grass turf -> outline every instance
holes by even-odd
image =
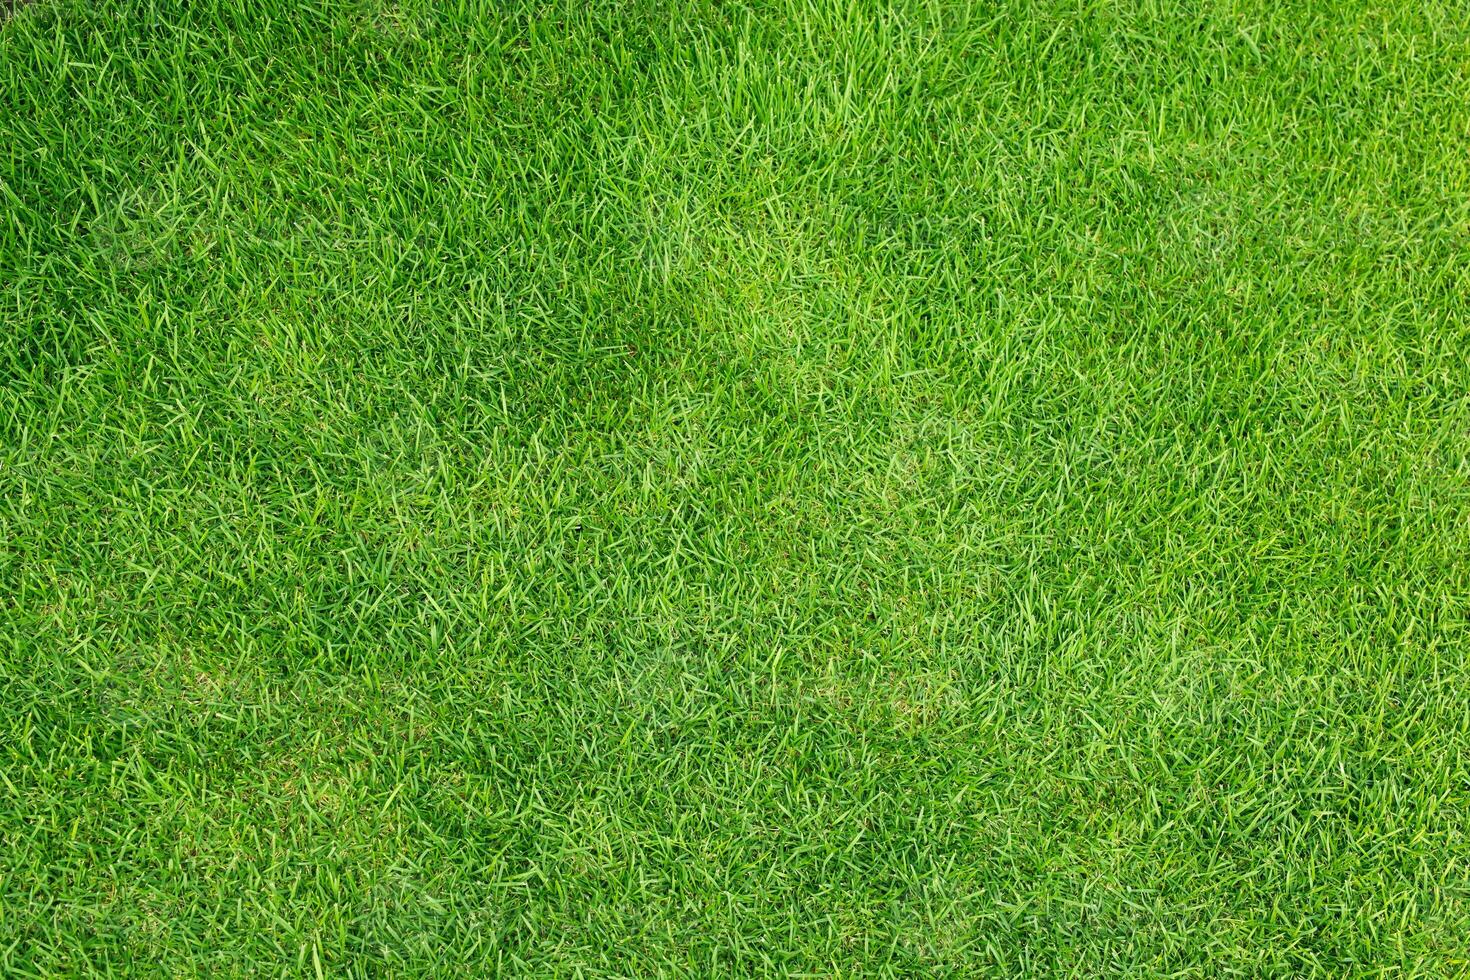
[[[0,968],[14,976],[88,972],[598,975],[1194,974],[1455,975],[1470,970],[1470,628],[1470,9],[1457,2],[854,2],[665,3],[41,2],[18,8],[0,36]]]

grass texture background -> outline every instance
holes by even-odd
[[[502,3],[39,0],[0,26],[0,963],[6,974],[700,976],[1132,975],[1465,976],[1470,932],[1470,7],[1441,0],[997,0]]]

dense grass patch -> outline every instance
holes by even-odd
[[[684,975],[1146,974],[1461,975],[1470,962],[1470,9],[1457,2],[786,2],[38,2],[0,26],[0,970],[16,973]]]

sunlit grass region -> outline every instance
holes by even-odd
[[[39,0],[16,6],[0,33],[0,971],[11,976],[1466,976],[1470,952],[1470,6],[1445,0],[574,2]]]

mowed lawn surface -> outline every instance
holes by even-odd
[[[1470,953],[1470,7],[1447,0],[628,3],[37,1],[0,28],[0,972],[384,975],[1465,975]]]

